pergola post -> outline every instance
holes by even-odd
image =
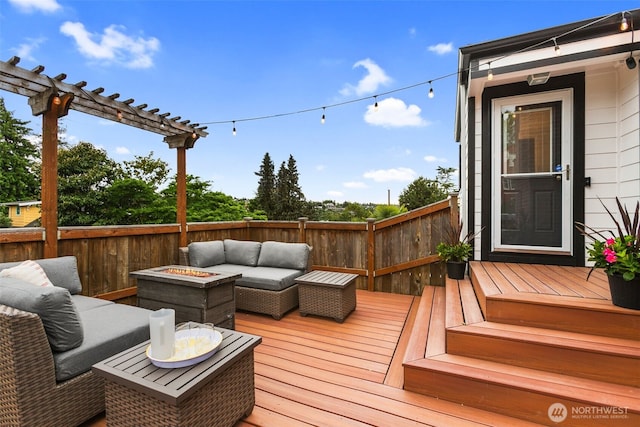
[[[44,229],[44,243],[43,258],[53,258],[58,256],[58,224],[57,211],[58,193],[57,188],[58,166],[58,119],[68,114],[69,107],[74,97],[73,94],[58,95],[57,91],[50,89],[28,99],[34,116],[42,114],[43,118],[41,177],[41,224]]]
[[[199,136],[195,133],[188,133],[167,137],[164,139],[170,148],[177,148],[177,154],[176,201],[176,207],[177,211],[176,220],[180,227],[179,247],[187,246],[188,242],[187,209],[186,167],[186,150],[193,147]]]

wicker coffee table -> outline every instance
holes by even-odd
[[[253,349],[261,342],[261,337],[218,328],[224,337],[218,352],[208,359],[189,367],[170,369],[158,368],[148,359],[145,352],[150,341],[143,343],[92,366],[94,373],[105,378],[106,417],[108,426],[208,426],[233,426],[238,420],[252,413],[255,401]]]
[[[323,316],[332,318],[341,323],[356,307],[356,294],[355,279],[359,276],[356,274],[322,271],[313,271],[295,279],[299,289],[299,310],[301,315],[305,316],[309,314]]]

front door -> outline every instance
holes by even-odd
[[[572,230],[572,148],[572,90],[566,90],[504,98],[493,99],[492,159],[494,159],[492,183],[494,199],[492,216],[493,226],[492,251],[571,254]]]

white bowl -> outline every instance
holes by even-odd
[[[172,357],[168,359],[155,359],[152,354],[150,345],[147,347],[146,354],[154,365],[161,368],[179,368],[193,365],[207,359],[216,353],[222,341],[222,334],[218,331],[208,328],[194,328],[176,331],[175,338],[174,353]]]

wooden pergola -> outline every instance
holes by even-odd
[[[51,77],[43,73],[45,67],[41,65],[29,70],[17,66],[20,61],[20,57],[12,57],[8,62],[0,61],[0,89],[28,97],[28,102],[34,116],[42,115],[42,172],[41,199],[42,225],[45,230],[44,258],[58,257],[57,238],[58,225],[57,214],[57,179],[58,119],[67,115],[70,109],[163,135],[166,143],[177,151],[177,222],[180,226],[180,246],[187,245],[186,200],[186,150],[193,147],[198,138],[207,137],[206,127],[177,116],[170,117],[172,113],[166,112],[160,113],[158,108],[147,109],[147,104],[134,105],[134,98],[128,98],[119,102],[120,93],[104,94],[104,88],[100,87],[90,90],[86,90],[87,82],[81,81],[73,84],[65,83],[66,73]]]

